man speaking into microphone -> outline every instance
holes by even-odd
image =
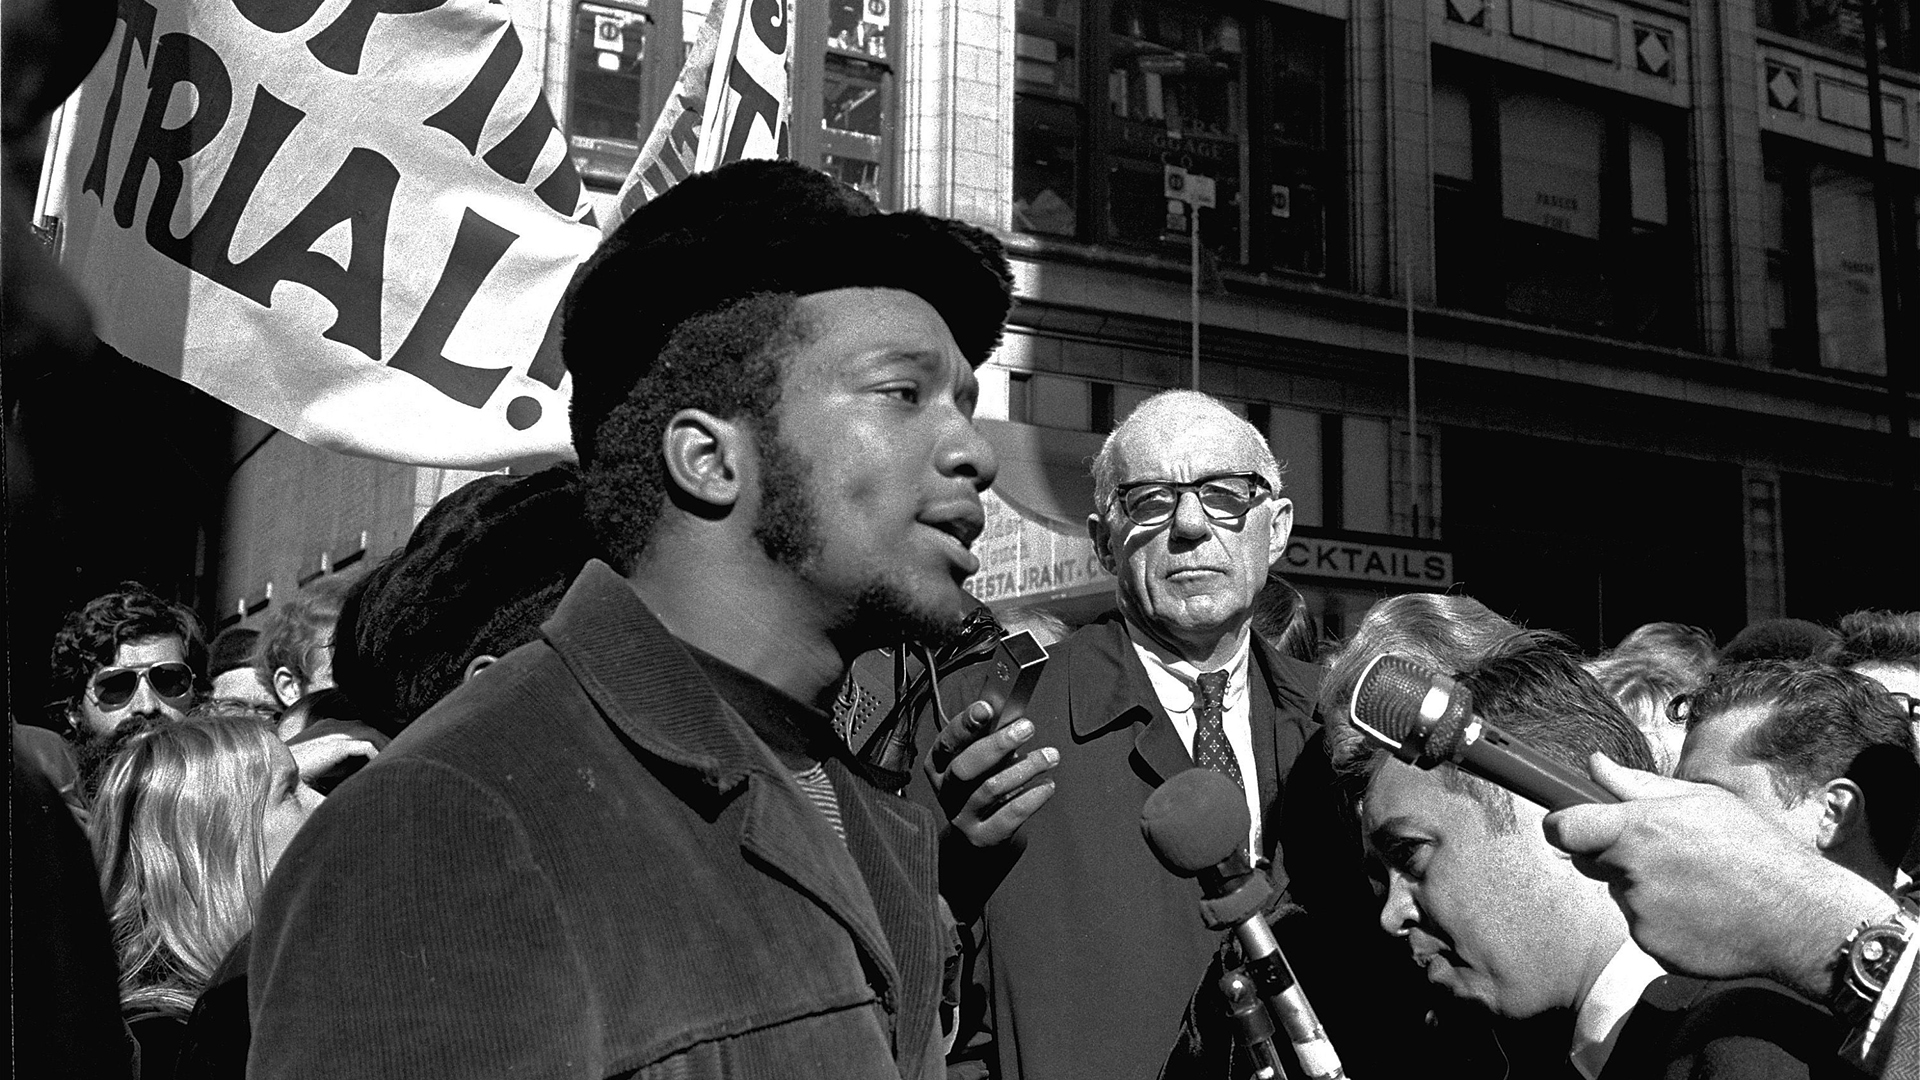
[[[1605,883],[1583,875],[1541,832],[1546,809],[1444,761],[1428,770],[1406,763],[1376,744],[1357,738],[1343,742],[1341,767],[1364,791],[1361,823],[1387,874],[1387,894],[1378,919],[1383,930],[1401,938],[1434,985],[1501,1018],[1524,1019],[1560,1011],[1574,1020],[1567,1062],[1583,1080],[1678,1076],[1807,1077],[1831,1060],[1840,1035],[1823,1012],[1764,980],[1713,982],[1671,976],[1635,945]],[[1580,770],[1595,751],[1651,771],[1647,742],[1608,696],[1552,638],[1518,633],[1489,648],[1455,678],[1472,695],[1473,714],[1548,759]],[[1370,658],[1350,652],[1335,661],[1332,683]]]

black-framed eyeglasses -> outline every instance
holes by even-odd
[[[141,680],[145,679],[159,697],[173,702],[191,695],[195,675],[190,665],[180,661],[163,661],[147,665],[105,668],[96,673],[90,681],[90,688],[95,704],[102,709],[111,710],[125,706],[136,695]]]
[[[1910,694],[1899,691],[1891,691],[1890,695],[1899,707],[1908,714],[1910,721],[1920,721],[1920,699]]]
[[[1246,514],[1272,491],[1271,484],[1258,473],[1247,472],[1217,475],[1190,482],[1154,480],[1139,481],[1118,485],[1112,495],[1128,519],[1140,526],[1155,526],[1171,520],[1177,511],[1181,497],[1188,492],[1195,493],[1203,511],[1210,519],[1226,521],[1238,519]]]

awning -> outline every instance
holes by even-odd
[[[1084,524],[1093,504],[1089,462],[1101,443],[1100,436],[986,419],[975,422],[994,448],[1000,466],[997,480],[983,498],[987,527],[973,549],[981,561],[981,568],[965,585],[980,600],[999,606],[1017,606],[1113,592],[1114,580],[1099,564]]]

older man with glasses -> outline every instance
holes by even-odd
[[[1159,783],[1198,764],[1229,776],[1244,792],[1252,823],[1248,840],[1258,860],[1276,855],[1272,811],[1284,782],[1313,732],[1317,669],[1283,656],[1249,630],[1254,602],[1291,535],[1292,505],[1282,494],[1280,469],[1262,434],[1214,398],[1192,391],[1168,391],[1145,401],[1112,433],[1094,463],[1095,505],[1087,526],[1103,566],[1117,577],[1117,608],[1057,644],[1027,710],[1030,752],[1058,756],[1051,801],[1021,828],[1006,875],[985,903],[984,952],[975,967],[984,1025],[959,1052],[995,1059],[1000,1077],[1150,1079],[1158,1074],[1180,1034],[1183,1016],[1221,941],[1200,919],[1198,886],[1169,874],[1146,845],[1139,824],[1142,807]]]

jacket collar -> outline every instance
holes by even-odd
[[[587,563],[540,631],[600,711],[627,738],[649,754],[699,774],[717,792],[729,791],[753,772],[770,772],[777,765],[770,753],[730,711],[684,647],[647,608],[625,579],[597,558]]]
[[[1101,731],[1128,725],[1144,725],[1134,744],[1143,762],[1162,780],[1194,766],[1193,759],[1161,707],[1152,684],[1134,653],[1123,618],[1116,609],[1102,616],[1075,635],[1076,648],[1069,653],[1069,710],[1071,730],[1076,741],[1084,741]],[[1304,722],[1316,716],[1315,696],[1321,670],[1281,654],[1271,643],[1256,633],[1248,678],[1263,678],[1280,713],[1296,712]]]
[[[768,749],[720,696],[685,648],[646,607],[626,580],[598,559],[586,565],[540,632],[609,723],[645,754],[684,769],[710,788],[715,797],[728,797],[745,783],[739,838],[742,849],[844,924],[872,967],[876,986],[891,1009],[901,976],[870,882],[884,881],[881,903],[898,907],[902,898],[932,894],[931,884],[920,894],[894,888],[878,863],[898,851],[929,850],[921,874],[931,880],[930,844],[917,824],[890,810],[875,811],[854,783],[841,787],[840,807],[850,827],[843,845]],[[852,766],[851,758],[841,752],[828,765]],[[893,924],[905,925],[908,916],[896,914]]]
[[[1122,617],[1112,611],[1077,634],[1081,646],[1071,653],[1068,688],[1070,721],[1075,741],[1084,741],[1100,731],[1129,726],[1140,726],[1134,748],[1156,784],[1193,766],[1193,759],[1161,706],[1147,674],[1135,654]]]

